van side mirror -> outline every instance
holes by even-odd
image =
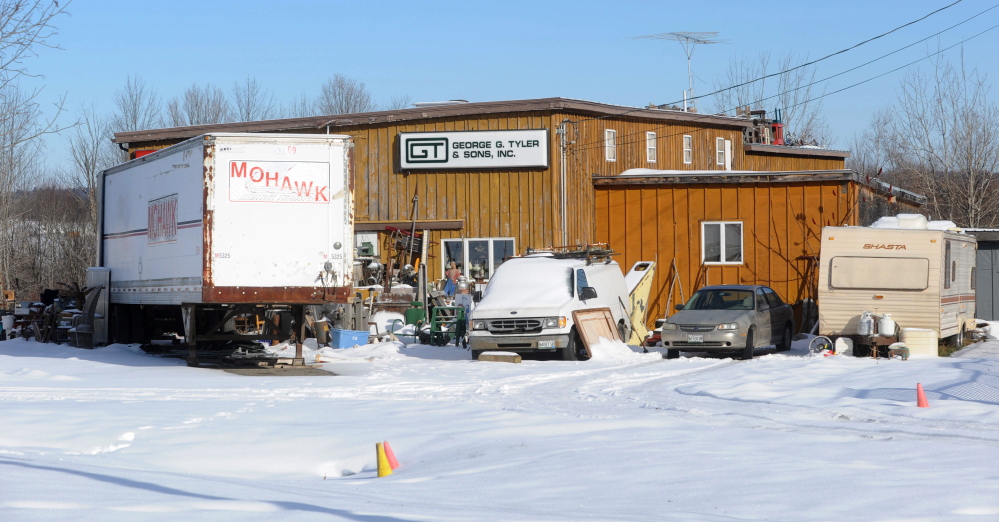
[[[580,300],[586,300],[598,297],[595,287],[583,287],[580,289],[579,296]]]
[[[683,304],[676,304],[674,309],[678,311],[683,310],[684,306]]]

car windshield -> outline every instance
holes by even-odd
[[[697,291],[684,306],[684,310],[750,310],[754,309],[753,291],[748,290],[706,289]]]

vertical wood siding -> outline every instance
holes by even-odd
[[[668,122],[620,116],[598,119],[554,110],[441,118],[330,127],[330,133],[351,135],[355,141],[355,221],[410,221],[414,194],[420,197],[415,217],[420,220],[463,220],[463,229],[431,231],[428,265],[430,278],[441,278],[441,240],[446,238],[513,237],[519,254],[527,247],[543,248],[562,244],[561,161],[557,128],[564,119],[577,122],[568,124],[567,177],[567,234],[570,244],[606,241],[619,250],[626,241],[635,259],[648,259],[661,235],[659,231],[638,226],[668,211],[669,241],[684,245],[699,238],[699,222],[692,221],[681,231],[675,223],[686,223],[688,210],[696,215],[704,214],[723,200],[724,216],[750,206],[771,205],[769,192],[760,194],[706,187],[684,192],[639,192],[615,197],[613,210],[606,207],[610,200],[595,198],[592,176],[616,176],[631,168],[648,168],[666,170],[724,170],[716,164],[715,139],[719,137],[732,141],[733,170],[814,170],[843,168],[843,159],[776,156],[743,152],[741,128],[700,125],[695,122]],[[509,129],[549,129],[550,167],[503,170],[426,170],[403,172],[398,167],[399,132],[502,130]],[[704,273],[692,272],[690,277],[715,280],[747,272],[745,268],[716,268]],[[617,130],[617,161],[605,161],[604,129]],[[646,160],[646,132],[656,132],[657,161],[652,164]],[[693,136],[693,163],[683,164],[682,136]],[[129,143],[130,150],[166,147],[181,140]],[[623,219],[639,233],[624,235]],[[381,246],[383,260],[387,260],[387,235]],[[325,127],[295,133],[326,133]],[[608,228],[608,214],[614,214],[614,226]],[[782,192],[775,195],[785,199],[793,196]],[[770,241],[764,233],[759,240]]]
[[[626,269],[637,261],[655,260],[659,263],[650,297],[648,320],[650,324],[681,302],[679,286],[669,298],[672,262],[676,263],[677,272],[687,300],[696,289],[709,284],[764,284],[770,286],[792,305],[806,298],[815,298],[817,267],[809,256],[818,256],[821,226],[849,225],[853,198],[847,182],[829,181],[812,183],[613,185],[597,186],[595,192],[596,240],[608,243],[622,255],[618,260]],[[741,221],[743,225],[743,265],[706,265],[701,262],[701,223],[705,221]]]

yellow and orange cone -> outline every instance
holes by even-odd
[[[378,468],[377,477],[384,477],[392,474],[392,468],[390,465],[382,443],[376,443],[377,467]]]

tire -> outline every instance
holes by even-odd
[[[566,361],[570,361],[585,360],[585,355],[581,357],[578,352],[582,349],[582,344],[577,332],[574,327],[570,332],[568,345],[562,349],[562,358]]]
[[[960,349],[964,347],[964,343],[966,335],[966,331],[964,325],[962,325],[958,332],[952,339],[952,346],[955,348]]]
[[[679,358],[681,352],[677,349],[667,349],[665,355],[662,357],[665,359],[675,359]]]
[[[754,353],[754,331],[751,327],[747,334],[746,339],[746,347],[741,350],[741,360],[752,360]]]
[[[484,350],[471,350],[471,359],[474,360],[479,360],[479,357],[483,351]]]
[[[785,326],[785,327],[783,336],[780,343],[777,348],[777,351],[781,352],[785,352],[791,350],[792,329],[790,324]]]

